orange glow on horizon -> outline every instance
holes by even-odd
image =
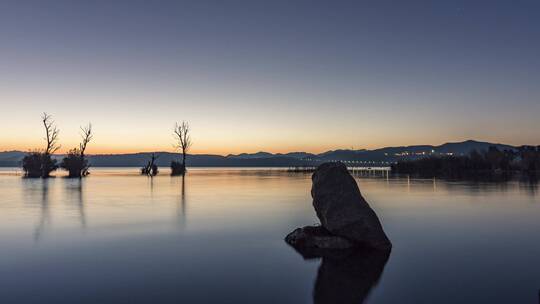
[[[307,147],[303,148],[301,147],[281,148],[277,149],[273,148],[256,148],[241,146],[234,147],[220,148],[219,147],[206,149],[202,148],[194,148],[189,151],[189,154],[202,154],[221,155],[225,156],[231,154],[266,152],[275,154],[279,153],[300,152],[304,152],[316,154],[331,150],[344,149],[350,149],[350,147]],[[164,146],[134,148],[118,148],[107,146],[88,147],[87,154],[127,154],[153,152],[158,152],[181,153],[170,146],[162,145]],[[21,151],[23,152],[42,149],[40,145],[25,146],[19,145],[4,145],[0,147],[0,152],[9,151]],[[65,154],[71,149],[62,147],[54,154]]]
[[[467,140],[472,138],[458,138],[453,140],[416,142],[407,143],[405,139],[389,142],[383,141],[362,145],[352,145],[346,146],[337,144],[335,145],[314,145],[307,144],[299,145],[287,144],[268,146],[255,143],[249,144],[246,143],[223,145],[202,142],[198,145],[195,143],[189,154],[203,154],[220,155],[225,156],[231,154],[266,152],[275,154],[279,153],[302,152],[317,154],[332,150],[347,149],[361,150],[362,149],[372,150],[387,147],[407,146],[416,145],[432,145],[436,146],[449,142],[459,142]],[[90,144],[87,150],[87,154],[126,154],[152,152],[159,152],[180,153],[180,151],[176,150],[171,143],[151,146],[150,145],[140,146],[125,144],[118,144],[116,147],[112,144],[96,144],[94,146]],[[22,151],[24,152],[43,148],[44,143],[42,141],[38,142],[30,142],[22,141],[17,143],[11,142],[5,142],[0,145],[0,152],[7,151]],[[78,142],[72,142],[63,146],[55,154],[63,154],[67,152],[78,145]],[[475,139],[481,141],[486,141],[496,143],[512,144],[518,146],[522,144],[516,143],[501,142],[493,139]]]

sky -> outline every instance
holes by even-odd
[[[299,151],[318,152],[336,149],[356,149],[419,144],[434,144],[471,139],[512,144],[540,144],[540,1],[204,1],[76,1],[48,1],[2,0],[0,7],[0,150],[27,150],[43,147],[42,111],[51,114],[60,130],[61,152],[78,146],[80,126],[92,122],[95,139],[89,144],[88,153],[117,153],[147,151],[173,151],[172,130],[176,121],[188,121],[192,129],[193,153],[223,154],[260,151],[279,152]]]

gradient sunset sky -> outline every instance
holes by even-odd
[[[470,139],[516,144],[540,144],[540,1],[171,1],[3,1],[0,5],[0,94],[2,117],[0,124],[0,150],[25,150],[42,147],[43,133],[39,115],[45,111],[53,115],[61,131],[60,140],[64,151],[77,145],[79,126],[92,121],[95,136],[88,153],[112,153],[146,151],[172,151],[172,131],[175,121],[188,120],[192,127],[193,153],[283,152],[300,151],[318,152],[338,148],[372,148],[398,145],[433,144]]]

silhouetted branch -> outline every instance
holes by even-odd
[[[156,162],[159,157],[159,156],[152,152],[151,159],[145,166],[141,168],[141,174],[144,175],[154,176],[158,174],[159,171]]]
[[[86,159],[84,154],[87,146],[93,137],[91,123],[84,127],[80,127],[81,131],[82,131],[81,136],[82,141],[79,145],[79,148],[75,148],[69,151],[62,161],[60,166],[65,169],[69,172],[69,177],[83,177],[89,174],[89,167],[88,160]]]
[[[182,153],[187,153],[192,144],[191,138],[190,135],[190,128],[188,123],[184,121],[183,120],[181,124],[176,123],[175,125],[174,132],[175,137],[176,135],[177,141],[176,148],[182,151]]]
[[[190,133],[190,128],[188,123],[184,121],[180,124],[176,122],[173,132],[176,142],[174,147],[182,152],[182,164],[174,160],[171,164],[172,174],[175,175],[184,174],[186,170],[186,156],[192,144]]]
[[[52,154],[57,151],[60,147],[60,145],[58,145],[58,141],[59,131],[55,124],[54,120],[52,120],[52,116],[44,112],[42,116],[42,121],[45,129],[46,135],[45,139],[47,143],[46,149],[45,149],[44,153],[47,154]]]
[[[39,177],[46,178],[50,176],[50,173],[58,168],[55,159],[52,159],[51,155],[59,149],[58,141],[59,131],[55,124],[55,123],[51,116],[46,113],[43,113],[42,117],[42,122],[45,129],[45,133],[46,147],[43,151],[39,150],[31,151],[22,159],[22,166],[25,173],[25,177],[32,177],[36,178]]]
[[[92,140],[93,136],[92,131],[92,126],[90,122],[88,125],[84,127],[80,127],[82,133],[81,134],[82,141],[79,146],[80,148],[80,153],[81,157],[84,157],[84,154],[88,143]]]

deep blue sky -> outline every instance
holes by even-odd
[[[339,148],[370,148],[389,145],[434,144],[471,138],[515,144],[539,144],[540,84],[540,1],[180,1],[1,1],[0,7],[0,98],[4,117],[0,122],[0,150],[36,148],[42,136],[38,117],[43,110],[53,114],[61,130],[63,144],[66,149],[76,145],[78,126],[92,120],[96,133],[93,152],[156,150],[171,150],[171,129],[175,121],[187,120],[192,124],[195,152],[226,153],[232,152],[305,150],[316,151]]]

